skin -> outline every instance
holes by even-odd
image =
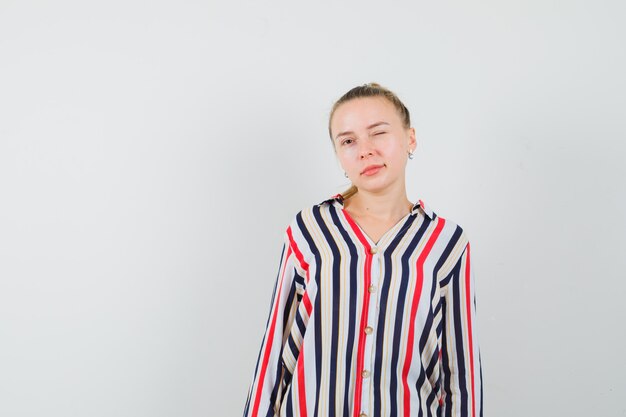
[[[413,204],[408,200],[406,193],[405,174],[408,152],[414,152],[416,145],[415,132],[413,128],[403,126],[401,117],[393,104],[383,97],[370,97],[351,100],[338,106],[331,120],[331,134],[336,154],[340,164],[353,184],[360,190],[344,202],[344,208],[370,238],[376,243],[391,228],[410,211]]]

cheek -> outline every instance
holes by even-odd
[[[342,166],[347,167],[354,163],[355,156],[357,153],[357,151],[355,147],[348,147],[346,148],[340,149],[337,154],[337,156]]]
[[[395,141],[392,146],[388,149],[389,153],[389,155],[393,155],[394,159],[399,160],[401,160],[408,156],[408,146],[404,143],[400,141]]]

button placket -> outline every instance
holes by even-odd
[[[371,400],[371,386],[374,352],[374,324],[376,321],[378,311],[378,298],[377,294],[379,286],[381,269],[380,262],[380,251],[378,247],[374,246],[369,250],[372,255],[371,276],[371,280],[370,285],[367,289],[370,295],[370,300],[368,312],[368,321],[364,330],[365,336],[365,358],[364,367],[360,376],[362,380],[361,414],[366,416],[369,411],[369,407]]]

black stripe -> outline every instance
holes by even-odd
[[[341,310],[340,261],[341,257],[338,247],[333,238],[323,218],[321,217],[319,207],[314,207],[313,214],[322,233],[333,254],[332,267],[332,295],[331,299],[332,311],[330,319],[332,324],[331,333],[331,349],[330,374],[328,390],[329,398],[328,402],[329,406],[327,415],[332,416],[336,416],[336,405],[337,365],[336,355],[338,351],[339,321],[339,311]],[[323,269],[320,264],[319,269]]]
[[[305,325],[302,317],[300,313],[296,314],[295,320],[296,326],[297,326],[301,336],[303,338],[306,330],[306,326]]]
[[[445,417],[452,417],[452,399],[450,358],[449,358],[447,349],[443,348],[442,351],[442,369],[443,387],[446,394],[444,399],[445,407]],[[442,330],[441,332],[442,346],[448,346],[447,335],[447,323],[446,319],[447,303],[445,299],[441,300],[443,316],[442,321]]]
[[[294,417],[293,393],[293,387],[290,387],[289,392],[285,401],[286,401],[285,407],[286,413],[286,417]]]
[[[358,277],[357,267],[358,263],[357,249],[351,237],[340,221],[336,207],[330,205],[329,212],[336,228],[342,236],[348,248],[350,255],[349,278],[349,321],[349,326],[348,330],[345,370],[345,379],[349,382],[353,363],[352,357],[353,355],[353,347],[355,342],[356,312]],[[343,414],[344,417],[350,417],[350,411],[349,407],[352,401],[349,397],[350,391],[347,387],[344,391]]]
[[[289,318],[294,300],[296,296],[296,284],[297,283],[293,282],[290,287],[283,309],[283,314],[282,329],[281,334],[284,338],[285,334],[285,331],[287,327]]]
[[[460,293],[461,280],[463,279],[461,272],[461,258],[454,268],[454,275],[451,281],[453,298],[452,312],[453,316],[455,335],[454,334],[456,352],[460,352],[456,356],[458,372],[460,395],[459,402],[461,406],[461,415],[467,415],[467,405],[468,397],[466,375],[466,366],[463,351],[463,336],[462,331],[463,327],[462,318],[463,304]]]
[[[295,270],[293,271],[294,277],[294,281],[300,288],[305,289],[306,287],[306,282],[305,277],[300,275],[297,273],[295,268],[292,268]]]
[[[316,371],[315,380],[316,378],[316,390],[315,407],[313,417],[317,417],[319,412],[319,403],[318,399],[320,394],[321,380],[322,352],[324,344],[322,338],[322,324],[324,320],[320,296],[315,296],[315,300],[311,300],[314,306],[310,319],[314,320],[315,365]],[[302,217],[302,211],[296,217],[296,221],[300,232],[308,244],[310,252],[314,255],[316,265],[315,272],[314,281],[317,287],[317,295],[321,294],[322,290],[321,273],[321,259],[320,252],[315,243]],[[306,290],[308,291],[310,283]]]
[[[460,226],[457,225],[455,231],[449,240],[435,268],[435,271],[438,272],[450,255],[461,237],[463,230]],[[442,287],[446,286],[450,280],[451,275],[449,274],[442,279],[439,285]]]
[[[273,409],[273,405],[275,404],[278,397],[278,392],[282,384],[281,383],[282,378],[281,377],[283,366],[282,365],[282,360],[277,367],[274,379],[275,383],[270,396],[269,407],[268,413]],[[279,357],[282,357],[282,347],[280,351]]]
[[[425,415],[428,417],[432,417],[432,411],[431,413],[432,405],[436,400],[437,402],[437,394],[438,390],[434,389],[428,396],[425,402],[427,414]]]
[[[409,264],[409,259],[417,246],[424,236],[426,231],[433,222],[424,216],[424,220],[407,247],[401,258],[401,265],[400,286],[398,294],[398,300],[395,315],[395,322],[392,347],[392,356],[390,369],[392,369],[389,390],[391,415],[398,415],[397,395],[398,389],[397,372],[393,372],[398,369],[398,362],[401,349],[402,323],[405,300],[409,297],[407,291],[409,280],[409,272],[412,270]]]
[[[415,221],[417,220],[417,216],[411,214],[407,219],[402,226],[397,236],[393,239],[385,250],[384,255],[384,273],[381,279],[382,284],[380,291],[379,316],[376,331],[376,346],[382,347],[384,338],[387,306],[389,295],[391,280],[392,267],[391,266],[392,258],[397,247]],[[374,383],[374,387],[380,387],[381,389],[374,392],[374,417],[382,417],[382,401],[383,393],[380,391],[384,388],[381,382],[382,372],[382,357],[381,352],[377,350],[377,354],[374,360],[374,370],[373,375]]]

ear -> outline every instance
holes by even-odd
[[[408,142],[409,149],[412,153],[413,152],[416,150],[417,144],[415,132],[415,129],[411,127],[411,128],[408,129],[409,137],[409,144]]]

